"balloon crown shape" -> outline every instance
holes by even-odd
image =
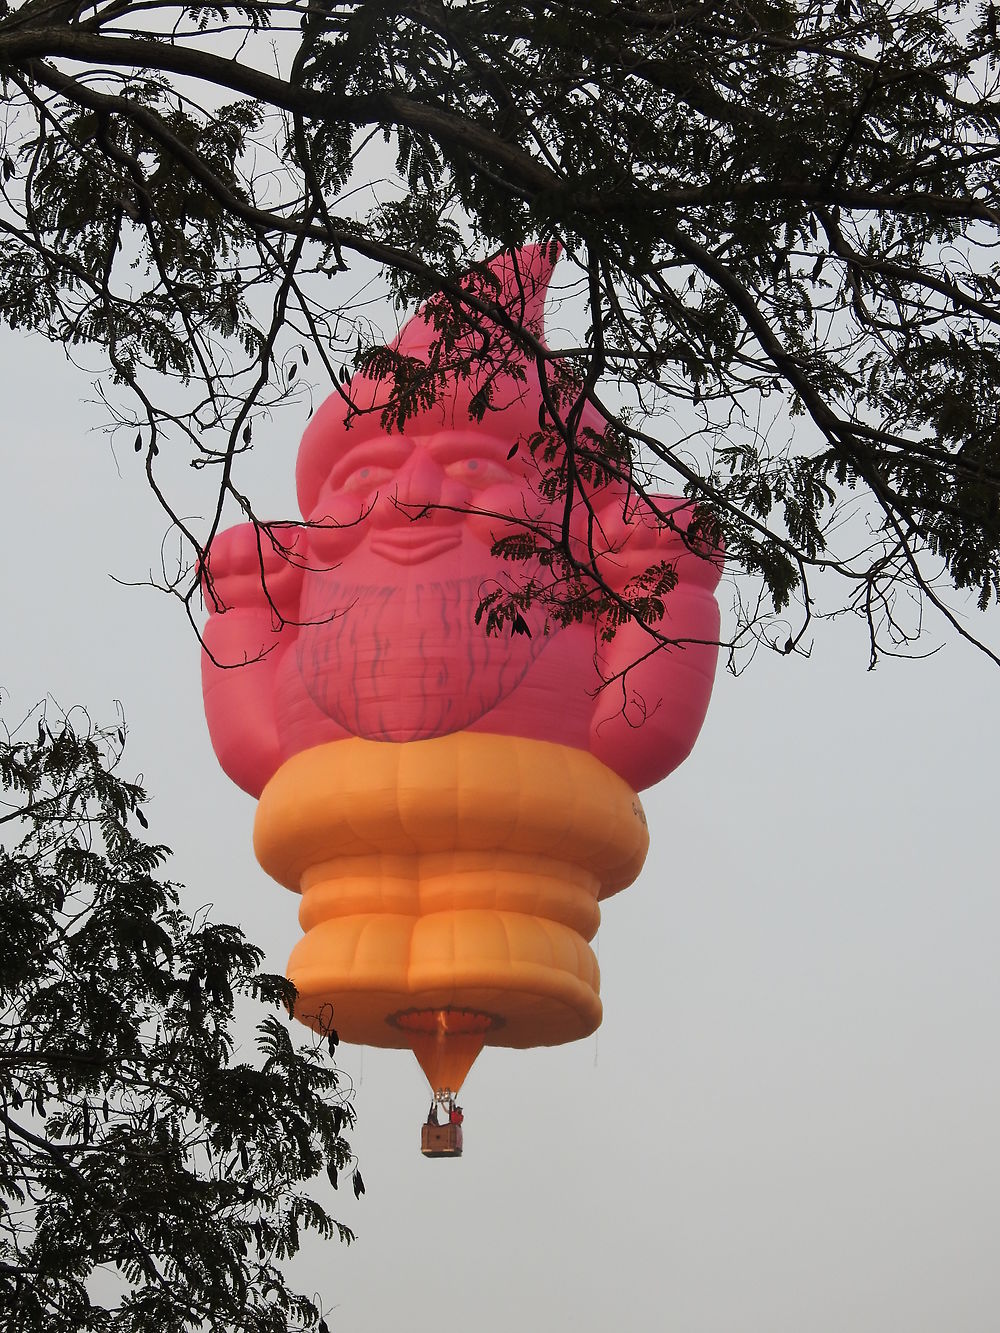
[[[288,966],[307,1022],[329,1011],[343,1039],[414,1050],[435,1090],[456,1091],[482,1044],[553,1044],[586,1035],[601,1021],[597,966],[588,944],[599,922],[598,901],[629,884],[641,868],[648,837],[638,791],[670,773],[690,751],[707,710],[717,653],[719,560],[688,536],[692,506],[676,496],[655,497],[663,522],[639,516],[626,484],[602,479],[573,516],[571,540],[583,542],[589,515],[600,540],[600,577],[625,599],[651,566],[661,570],[664,592],[660,629],[674,646],[657,650],[642,624],[560,623],[528,600],[502,634],[485,633],[482,610],[509,583],[512,568],[495,553],[509,537],[529,538],[514,572],[542,586],[543,562],[531,549],[532,534],[561,530],[564,500],[544,487],[545,469],[530,448],[548,404],[563,407],[576,391],[567,369],[543,357],[543,306],[557,255],[551,246],[506,252],[462,280],[475,304],[474,325],[453,332],[445,298],[430,301],[408,321],[390,348],[321,405],[304,433],[295,474],[304,523],[263,531],[249,523],[218,535],[210,553],[211,591],[202,675],[213,746],[226,773],[260,800],[254,844],[263,868],[302,897],[303,936]],[[400,423],[391,392],[413,371],[432,376],[437,389]],[[577,411],[577,438],[599,440],[608,424],[590,404]]]

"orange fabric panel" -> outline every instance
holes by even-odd
[[[285,763],[261,795],[254,842],[261,863],[278,881],[302,893],[300,916],[305,934],[293,952],[288,973],[300,991],[299,1017],[319,1016],[332,1004],[334,1023],[344,1040],[414,1049],[434,1085],[457,1088],[481,1045],[555,1044],[585,1036],[600,1023],[599,970],[589,944],[600,921],[598,900],[628,884],[641,868],[649,839],[639,800],[620,778],[583,750],[513,737],[462,733],[397,746],[354,738],[304,751]],[[444,1014],[438,1032],[408,1031],[406,1015],[416,1011]],[[488,1015],[488,1030],[480,1034],[458,1030],[457,1010]]]
[[[649,838],[640,800],[623,781],[586,751],[521,737],[464,732],[400,745],[352,738],[304,750],[284,763],[262,793],[254,829],[254,849],[263,868],[285,886],[299,891],[309,869],[333,858],[469,851],[508,851],[566,861],[596,874],[602,898],[631,883],[644,861]]]

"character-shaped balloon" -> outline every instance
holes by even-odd
[[[224,771],[260,801],[254,843],[265,870],[303,896],[300,917],[306,933],[288,964],[306,1020],[332,1005],[336,1027],[345,1040],[414,1049],[435,1090],[456,1091],[482,1044],[552,1044],[586,1035],[601,1021],[597,966],[588,944],[599,923],[598,901],[630,883],[641,867],[648,839],[637,791],[663,778],[688,755],[706,713],[716,663],[718,559],[687,536],[691,507],[674,497],[658,497],[665,524],[638,515],[623,484],[591,486],[570,515],[571,542],[593,545],[606,587],[625,596],[648,566],[669,565],[674,579],[659,628],[677,646],[657,651],[643,626],[625,622],[608,641],[591,619],[559,627],[541,598],[523,611],[518,633],[487,634],[476,615],[490,592],[515,578],[545,578],[537,555],[512,567],[493,552],[497,542],[517,532],[562,531],[564,499],[543,497],[544,451],[528,447],[547,414],[534,360],[498,372],[488,347],[503,345],[504,330],[485,318],[450,351],[473,366],[398,427],[383,420],[390,384],[361,373],[319,408],[301,440],[296,478],[304,525],[276,529],[277,545],[250,524],[220,534],[212,546],[203,678],[211,737]],[[468,288],[510,314],[542,344],[544,300],[556,256],[543,246],[501,255]],[[406,324],[392,348],[398,365],[426,363],[441,350],[434,309],[424,308]],[[607,423],[588,405],[577,426],[580,441],[601,437]]]

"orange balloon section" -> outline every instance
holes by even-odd
[[[339,1035],[352,1042],[412,1049],[434,1088],[457,1092],[483,1044],[522,1047],[571,1041],[592,1033],[601,1021],[598,966],[589,945],[600,921],[599,901],[631,883],[642,866],[649,840],[639,799],[620,778],[586,751],[523,738],[462,732],[400,746],[354,738],[305,750],[285,763],[260,796],[254,846],[263,869],[302,896],[300,919],[305,934],[289,959],[289,975],[299,990],[301,1014],[321,1016],[330,1005]]]

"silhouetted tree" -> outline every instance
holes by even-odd
[[[281,1270],[308,1230],[349,1241],[352,1237],[304,1187],[315,1176],[353,1170],[355,1193],[364,1189],[342,1132],[354,1118],[326,1052],[337,1034],[296,1048],[289,1033],[290,983],[257,971],[262,955],[235,927],[184,914],[173,885],[157,877],[168,849],[143,840],[145,791],[118,774],[125,731],[95,729],[79,709],[50,727],[37,713],[15,734],[0,737],[2,847],[0,854],[0,1326],[7,1333],[69,1333],[73,1330],[271,1332],[324,1326],[315,1302],[290,1289]],[[238,1006],[244,1018],[259,1011],[254,1053],[237,1047],[234,1022]]]
[[[544,373],[552,359],[511,312],[458,281],[475,258],[531,240],[560,243],[566,256],[561,287],[576,303],[563,348],[588,397],[605,407],[617,427],[606,446],[578,430],[577,392],[552,403],[550,469],[571,505],[610,469],[628,479],[651,521],[666,521],[654,491],[683,488],[764,597],[742,590],[734,639],[756,634],[785,652],[805,645],[810,616],[852,608],[868,621],[872,656],[912,641],[930,602],[967,638],[964,603],[986,608],[1000,594],[1000,275],[998,271],[998,6],[991,0],[415,0],[245,0],[240,5],[112,0],[3,2],[0,62],[5,91],[0,311],[12,327],[36,329],[70,349],[99,348],[110,411],[144,457],[147,478],[190,544],[192,570],[174,586],[191,600],[198,563],[228,500],[253,517],[235,468],[258,416],[313,373],[337,386],[388,337],[369,323],[369,295],[387,289],[401,304],[443,293],[442,344],[491,313]],[[160,457],[167,444],[215,477],[211,516],[201,529],[183,520]],[[558,531],[533,535],[579,577],[600,583],[600,551],[574,552]],[[135,392],[137,414],[109,386],[115,381]]]

